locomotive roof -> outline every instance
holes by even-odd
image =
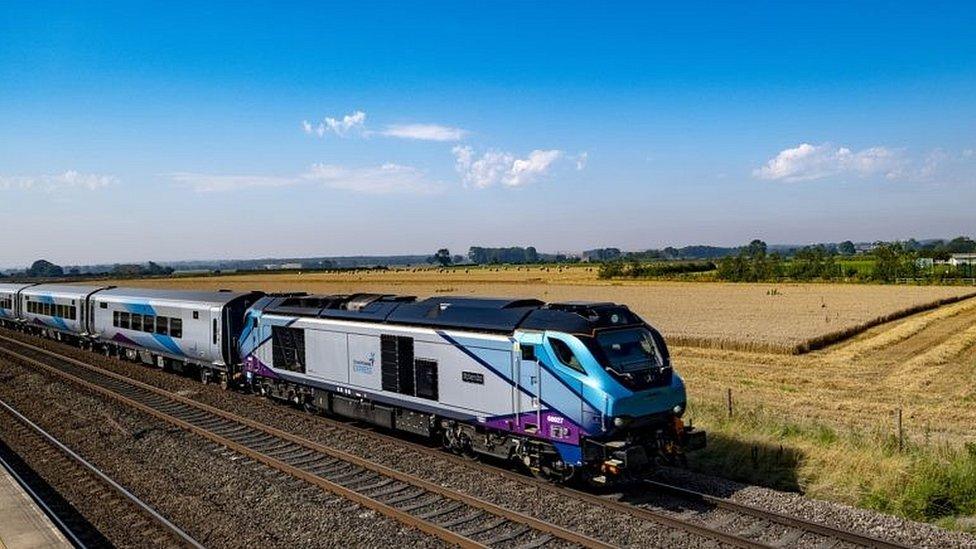
[[[236,292],[224,290],[216,291],[194,291],[124,287],[117,287],[104,290],[95,295],[96,299],[102,299],[107,297],[119,300],[129,298],[151,300],[161,300],[200,303],[211,305],[223,305],[243,296],[253,295],[255,292]]]
[[[638,324],[642,321],[625,306],[609,303],[574,302],[549,304],[535,299],[493,298],[450,296],[432,297],[418,301],[413,297],[382,294],[365,294],[312,296],[302,295],[270,296],[256,306],[267,313],[291,316],[353,320],[372,322],[393,323],[427,327],[511,333],[517,329],[556,330],[572,333],[590,333],[600,328]]]

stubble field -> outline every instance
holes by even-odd
[[[497,268],[401,270],[298,274],[250,274],[213,277],[193,277],[114,282],[120,284],[160,287],[278,291],[304,291],[312,293],[344,293],[367,292],[407,294],[422,297],[437,295],[458,295],[535,297],[548,302],[574,300],[623,302],[662,331],[673,344],[721,349],[797,354],[854,335],[875,324],[976,293],[973,287],[897,286],[826,284],[743,284],[692,282],[609,282],[598,280],[593,267],[501,267]]]

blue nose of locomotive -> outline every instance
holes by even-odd
[[[622,417],[634,419],[655,416],[675,415],[680,417],[684,413],[687,400],[684,382],[679,375],[673,374],[669,385],[633,391],[627,391],[615,397],[609,397],[609,415],[614,418]]]

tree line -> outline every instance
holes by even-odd
[[[862,269],[849,262],[854,254],[853,245],[847,247],[845,242],[833,249],[821,244],[798,249],[790,256],[783,256],[778,253],[768,253],[768,246],[762,240],[755,240],[735,254],[725,257],[718,263],[717,276],[721,280],[741,282],[758,282],[785,279],[805,281],[818,280],[859,280],[881,282],[893,282],[900,278],[927,279],[937,281],[974,276],[971,265],[957,269],[925,267],[918,259],[923,258],[946,260],[954,253],[964,253],[976,251],[976,243],[967,237],[960,237],[949,242],[939,241],[921,244],[913,240],[902,242],[876,242],[871,249],[856,257],[865,261]]]

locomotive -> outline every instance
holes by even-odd
[[[684,383],[673,367],[662,335],[622,304],[581,302],[547,303],[532,299],[437,297],[425,299],[384,294],[319,295],[248,292],[194,292],[93,286],[0,284],[0,324],[158,367],[200,374],[200,378],[294,403],[310,411],[345,417],[396,431],[436,439],[449,451],[471,457],[487,456],[520,463],[537,476],[559,482],[578,479],[598,485],[641,476],[658,464],[680,462],[687,451],[705,447],[705,433],[681,422],[687,401]]]

